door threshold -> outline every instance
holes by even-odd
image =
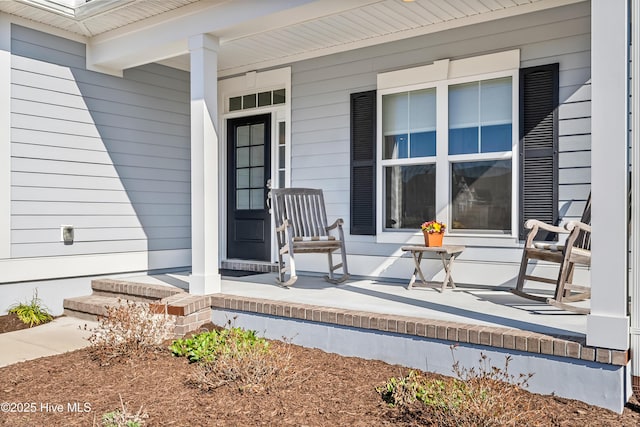
[[[228,270],[233,270],[246,271],[266,273],[273,273],[278,271],[278,267],[277,263],[272,263],[263,261],[231,259],[229,260],[222,260],[220,268]]]

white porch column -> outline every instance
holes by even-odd
[[[10,258],[11,230],[10,216],[11,210],[11,128],[11,25],[7,15],[0,13],[0,259]]]
[[[592,46],[591,58],[592,108],[591,178],[592,198],[592,222],[591,313],[587,318],[587,345],[624,350],[629,347],[629,321],[627,306],[628,254],[627,218],[628,144],[628,17],[626,0],[591,0]]]
[[[632,79],[632,104],[631,108],[632,114],[632,180],[631,184],[632,194],[632,201],[631,238],[630,243],[631,247],[630,274],[630,296],[631,300],[630,345],[632,355],[640,355],[640,208],[639,204],[640,198],[640,63],[636,58],[640,58],[640,6],[639,2],[633,2],[631,14],[632,28]],[[632,382],[634,390],[640,390],[640,357],[632,357]]]
[[[221,280],[219,272],[218,229],[218,150],[219,145],[217,125],[218,121],[217,102],[217,52],[219,45],[217,38],[204,34],[190,37],[189,42],[191,73],[191,190],[192,246],[192,273],[190,279],[189,292],[195,294],[205,294],[221,292]]]

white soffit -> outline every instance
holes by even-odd
[[[95,65],[120,69],[140,65],[134,60],[160,62],[173,67],[189,70],[189,62],[186,40],[192,30],[206,32],[220,38],[219,76],[223,77],[255,70],[279,66],[301,60],[493,20],[586,1],[582,0],[417,0],[410,2],[399,0],[300,0],[290,1],[262,0],[274,5],[271,14],[255,15],[242,20],[235,14],[228,25],[220,25],[220,12],[241,9],[244,5],[256,7],[263,4],[245,0],[93,0],[76,8],[74,17],[32,5],[43,0],[17,0],[13,1],[0,1],[0,11],[12,14],[85,36],[94,53],[89,54],[90,61],[95,60]],[[135,55],[133,51],[138,45],[147,55]]]
[[[220,33],[219,77],[232,75],[258,69],[273,67],[301,60],[450,29],[463,26],[580,2],[584,0],[417,0],[409,3],[398,0],[379,0],[365,5],[299,22],[245,34],[234,34],[232,30]],[[187,69],[188,57],[173,59],[172,65]]]
[[[131,24],[201,1],[201,0],[59,0],[0,0],[0,11],[39,23],[44,24],[76,34],[89,37]],[[204,0],[208,4],[219,3],[226,0]]]

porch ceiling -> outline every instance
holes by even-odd
[[[13,0],[11,1],[0,1],[0,11],[33,21],[45,24],[80,35],[90,37],[153,17],[180,8],[189,4],[201,2],[201,0],[168,0],[164,1],[114,0],[95,0],[91,1],[81,0],[59,0],[55,1],[45,0]],[[219,3],[226,0],[206,0],[207,3]],[[73,3],[80,4],[74,7]]]
[[[586,0],[418,0],[407,2],[400,0],[306,0],[257,2],[252,0],[169,0],[165,1],[95,0],[75,8],[59,6],[62,0],[56,2],[40,0],[0,1],[0,11],[45,24],[85,37],[95,51],[91,56],[97,66],[117,70],[135,66],[145,62],[161,62],[174,67],[187,70],[190,66],[186,39],[195,32],[207,32],[220,39],[219,76],[225,76],[285,64],[300,60],[377,44],[578,2]],[[138,44],[143,37],[144,42],[136,55],[128,51],[127,46]],[[156,45],[151,47],[149,40],[157,40]],[[221,19],[221,14],[227,14],[230,19]],[[124,51],[119,57],[113,52]]]

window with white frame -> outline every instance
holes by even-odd
[[[436,92],[434,88],[408,92],[394,93],[382,96],[383,165],[385,204],[385,228],[391,229],[414,228],[418,227],[422,218],[435,216],[435,190],[436,118]]]
[[[385,74],[379,81],[379,170],[378,189],[382,203],[379,209],[382,218],[379,222],[380,231],[416,231],[424,221],[435,219],[446,222],[450,234],[515,235],[513,219],[516,211],[517,198],[513,190],[517,167],[514,154],[517,150],[517,88],[519,53],[512,51],[501,56],[499,61],[492,63],[496,54],[456,61],[446,61],[447,67],[435,65]],[[484,58],[488,66],[477,66]],[[473,68],[486,72],[474,74]]]

